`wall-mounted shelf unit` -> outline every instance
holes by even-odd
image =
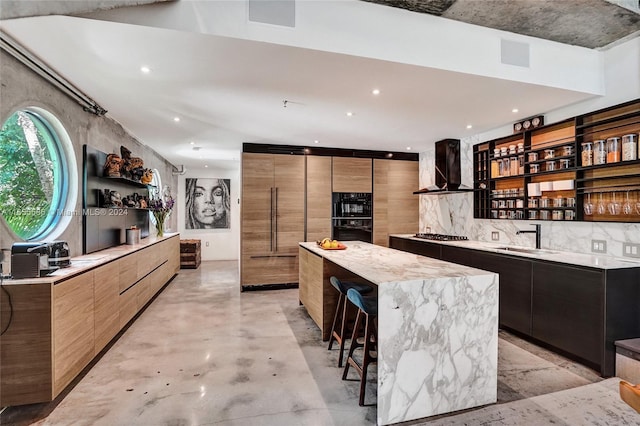
[[[84,144],[83,153],[83,254],[91,253],[96,251],[123,244],[126,240],[125,230],[134,226],[141,230],[141,238],[146,238],[149,234],[149,210],[144,208],[104,208],[101,204],[101,192],[107,188],[119,192],[123,197],[138,193],[147,197],[149,185],[125,178],[104,176],[103,169],[107,154]]]
[[[516,134],[475,145],[473,155],[474,193],[474,217],[498,219],[606,221],[613,222],[640,222],[640,155],[638,139],[640,132],[640,99]],[[594,145],[605,146],[610,138],[618,138],[612,146],[618,145],[618,151],[597,158],[604,163],[594,164]],[[583,150],[591,149],[591,153],[583,156]],[[513,166],[514,157],[518,167]],[[623,141],[629,144],[623,148]]]

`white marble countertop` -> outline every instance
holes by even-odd
[[[343,250],[325,250],[321,248],[314,242],[301,242],[299,245],[319,255],[377,285],[390,282],[401,282],[441,278],[448,278],[493,275],[492,273],[478,269],[439,260],[358,241],[341,241],[347,248]]]
[[[179,235],[179,233],[165,233],[161,239],[154,236],[150,236],[141,240],[139,244],[131,245],[124,244],[96,252],[71,258],[71,266],[65,268],[61,268],[44,277],[36,278],[12,279],[4,279],[3,285],[47,284],[52,284],[89,270],[144,248],[160,241]]]
[[[466,241],[449,241],[427,240],[415,237],[414,234],[399,234],[390,236],[401,238],[409,239],[421,242],[425,242],[496,253],[509,255],[532,259],[549,261],[566,264],[601,269],[615,269],[640,268],[640,260],[600,255],[594,255],[546,249],[537,250],[531,247],[524,247],[498,243],[468,240]],[[529,250],[533,250],[536,252],[530,253],[502,249],[506,247]]]

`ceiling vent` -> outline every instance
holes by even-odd
[[[290,27],[295,27],[295,0],[248,0],[249,14],[249,21],[269,24]]]
[[[530,47],[528,43],[519,42],[501,39],[501,61],[503,64],[519,66],[528,68],[530,66],[529,55],[529,49]]]

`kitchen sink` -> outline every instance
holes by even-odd
[[[500,250],[511,251],[532,254],[555,254],[559,252],[543,249],[528,248],[512,247],[499,247],[496,249]]]

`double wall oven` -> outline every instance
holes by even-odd
[[[352,240],[356,240],[372,243],[372,193],[348,193],[334,192],[332,196],[333,205],[332,218],[332,235],[333,239],[344,241]]]

